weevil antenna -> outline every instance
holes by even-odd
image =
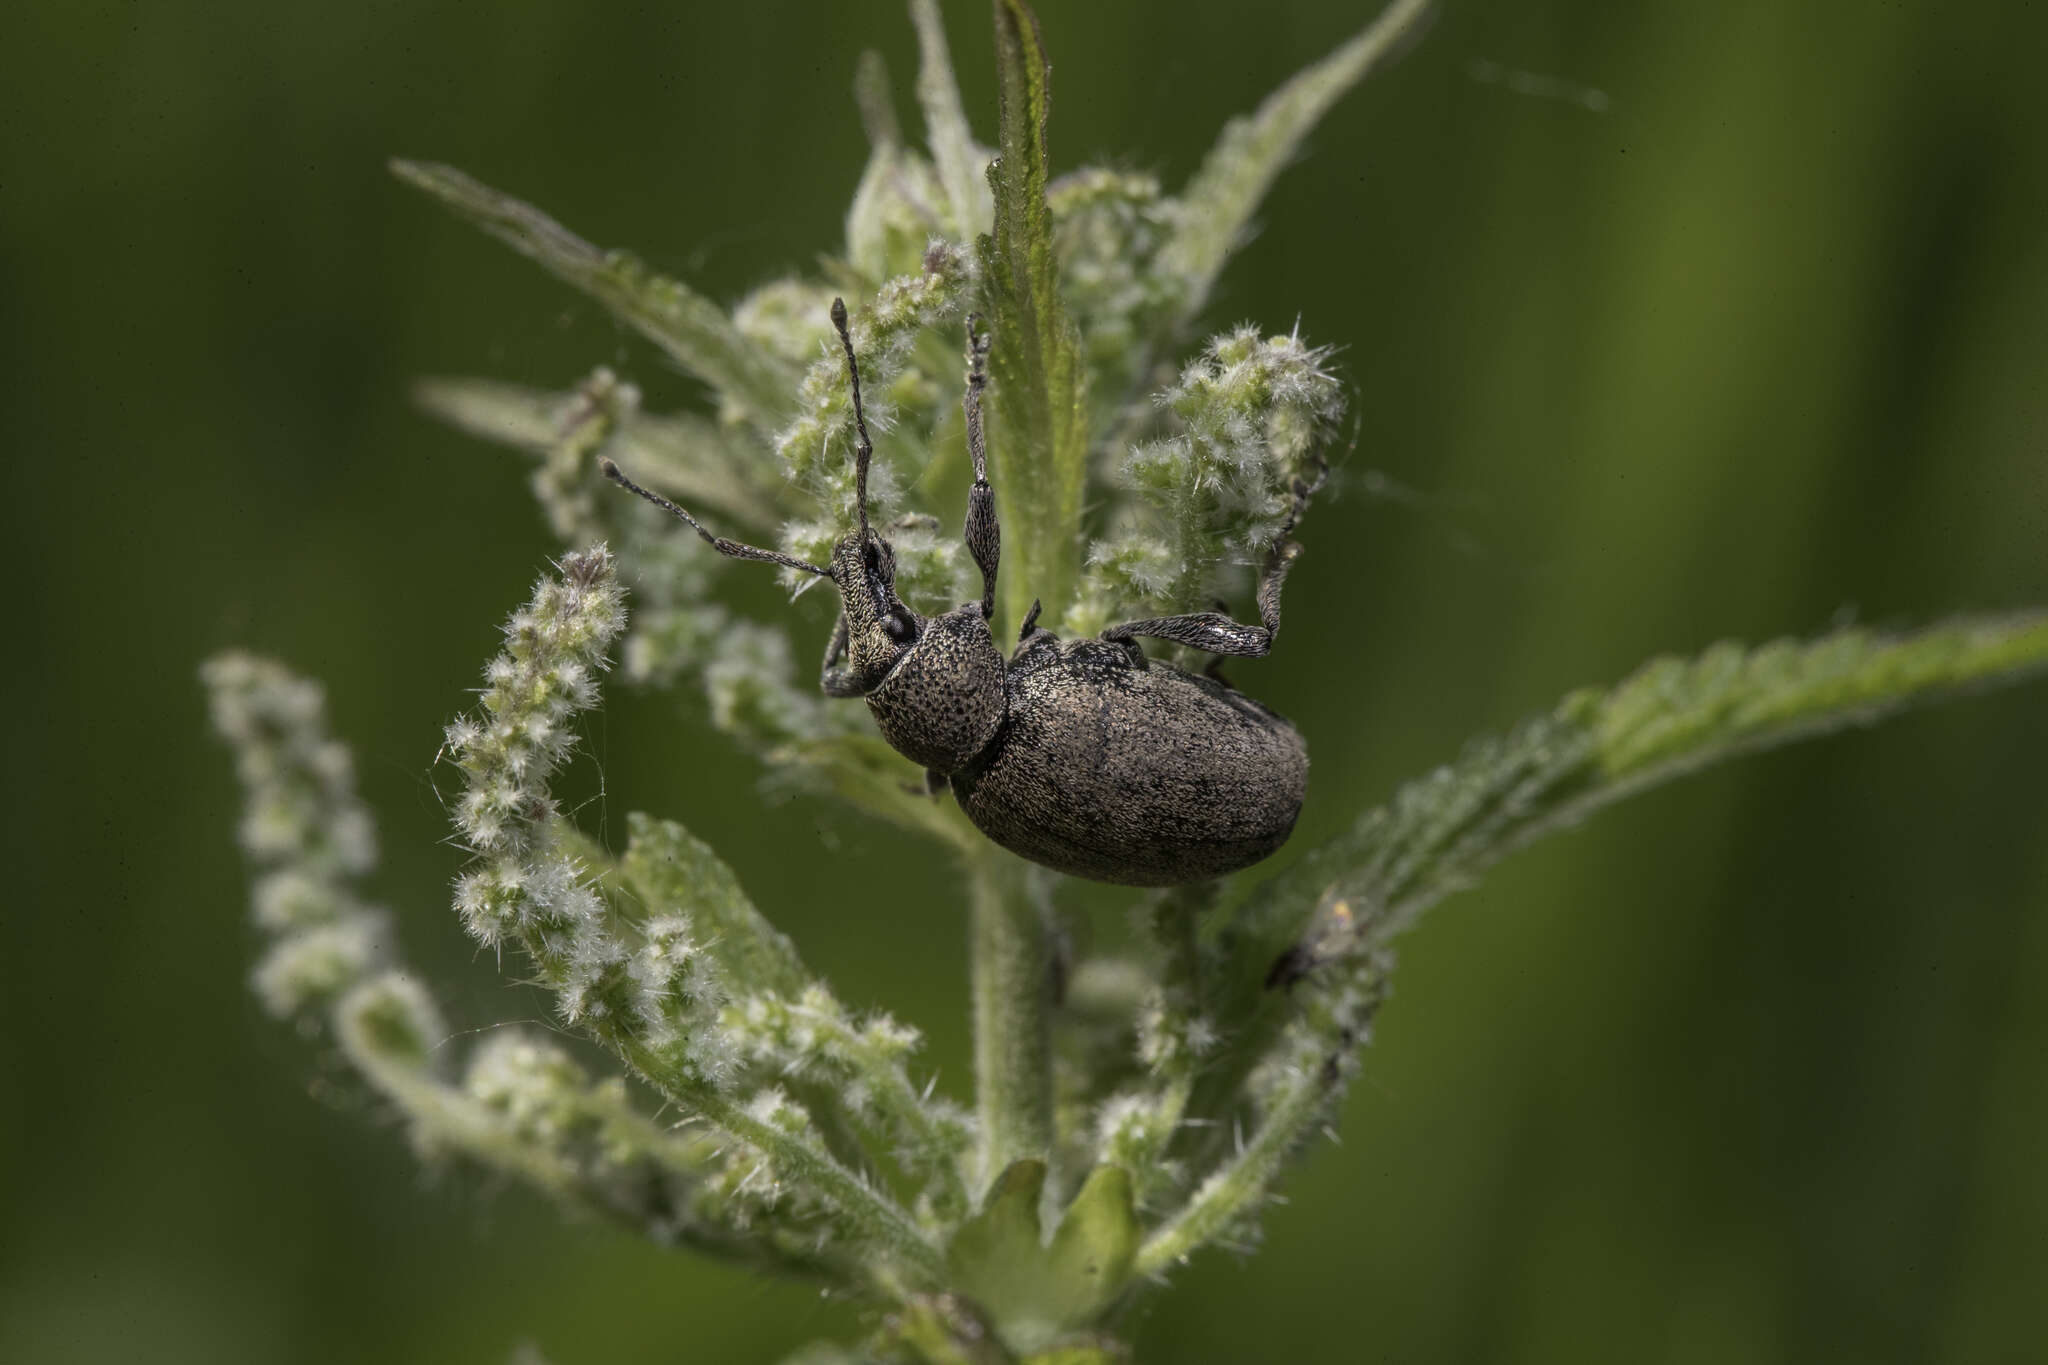
[[[831,577],[828,570],[782,552],[756,547],[713,535],[686,510],[669,500],[635,483],[608,457],[600,457],[599,466],[606,478],[677,517],[723,556],[773,563],[821,577]]]
[[[873,449],[865,421],[857,359],[850,337],[847,311],[843,298],[835,297],[831,306],[831,317],[840,339],[846,357],[852,401],[859,439],[855,454],[856,472],[857,510],[861,543],[865,546],[870,538],[867,498],[867,480]]]

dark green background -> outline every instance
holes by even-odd
[[[562,1220],[527,1192],[420,1174],[385,1112],[253,1005],[228,758],[205,737],[195,663],[226,644],[269,650],[326,680],[389,850],[378,887],[403,912],[407,949],[471,1026],[542,1014],[462,941],[443,891],[455,868],[429,760],[549,546],[515,460],[434,427],[407,406],[414,375],[466,371],[559,385],[610,359],[669,407],[692,388],[596,310],[389,180],[388,154],[448,159],[729,298],[836,245],[864,151],[848,91],[859,46],[884,50],[909,110],[911,32],[897,5],[39,3],[0,17],[0,412],[7,464],[5,1014],[0,1019],[0,1360],[494,1362],[531,1340],[561,1365],[760,1360],[856,1324],[849,1309]],[[2048,600],[2048,180],[2041,6],[1837,1],[1637,5],[1454,3],[1420,50],[1342,104],[1279,187],[1211,312],[1338,342],[1365,421],[1338,498],[1315,508],[1279,654],[1238,677],[1300,722],[1317,762],[1297,851],[1482,731],[1668,649]],[[1337,1147],[1314,1149],[1254,1259],[1208,1253],[1142,1314],[1148,1361],[1996,1361],[2031,1356],[2048,1333],[2048,690],[2037,684],[1758,760],[1652,796],[1518,859],[1414,933]],[[620,696],[597,729],[607,834],[640,807],[690,822],[852,1002],[882,1002],[928,1031],[944,1084],[965,1088],[964,949],[956,888],[920,845],[811,801],[763,805],[752,763],[670,699]],[[1106,157],[1182,180],[1219,124],[1363,21],[1360,4],[1044,4],[1060,166]],[[970,2],[950,16],[970,109],[992,134],[987,16]],[[1604,90],[1604,114],[1482,80],[1485,61]]]

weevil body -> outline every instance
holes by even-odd
[[[982,576],[982,598],[936,616],[921,617],[897,598],[892,546],[867,523],[866,482],[872,451],[861,403],[859,373],[843,302],[835,299],[831,316],[845,351],[859,439],[856,454],[858,527],[835,545],[829,567],[714,536],[685,510],[631,482],[607,459],[606,476],[677,515],[724,555],[776,563],[833,580],[842,608],[825,655],[821,684],[828,696],[864,698],[884,740],[925,769],[933,792],[949,784],[966,815],[992,841],[1055,870],[1104,882],[1164,887],[1211,878],[1254,864],[1284,844],[1301,809],[1307,774],[1306,746],[1290,722],[1210,673],[1197,675],[1146,658],[1136,638],[1160,638],[1223,656],[1264,656],[1278,631],[1281,586],[1299,546],[1288,538],[1315,487],[1296,480],[1292,512],[1277,537],[1258,587],[1259,627],[1242,624],[1217,611],[1141,620],[1109,628],[1098,638],[1061,640],[1028,618],[1015,651],[1005,660],[990,629],[1001,540],[986,465],[981,413],[988,342],[969,324],[966,428],[974,474],[964,538]]]

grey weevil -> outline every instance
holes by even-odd
[[[895,594],[893,546],[869,525],[866,486],[872,453],[844,301],[835,298],[830,313],[846,356],[858,441],[855,457],[858,527],[835,544],[829,567],[715,536],[684,509],[634,483],[609,459],[599,461],[606,477],[675,515],[724,556],[778,564],[833,581],[842,607],[824,657],[821,684],[827,696],[864,698],[885,741],[925,769],[933,795],[950,786],[967,817],[992,841],[1048,868],[1094,880],[1138,886],[1168,886],[1208,879],[1249,866],[1277,850],[1293,831],[1308,775],[1305,742],[1285,718],[1226,684],[1213,669],[1197,675],[1146,657],[1136,637],[1153,637],[1225,657],[1267,655],[1279,628],[1281,585],[1300,546],[1288,537],[1322,478],[1292,481],[1292,506],[1268,555],[1256,593],[1260,626],[1244,625],[1217,611],[1138,620],[1107,628],[1098,638],[1063,640],[1038,625],[1035,601],[1006,663],[991,632],[1001,537],[986,467],[981,405],[989,340],[969,317],[964,422],[973,471],[963,538],[983,580],[980,600],[928,618],[911,611]]]

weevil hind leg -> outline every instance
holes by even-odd
[[[1292,505],[1275,538],[1255,594],[1261,625],[1253,626],[1236,621],[1222,610],[1143,619],[1109,627],[1102,632],[1102,640],[1124,643],[1137,652],[1136,637],[1156,638],[1220,656],[1255,658],[1269,654],[1281,624],[1281,598],[1286,576],[1302,547],[1290,537],[1315,492],[1321,488],[1327,477],[1327,461],[1319,452],[1313,483],[1297,477],[1292,483]]]
[[[1209,662],[1203,670],[1203,675],[1225,686],[1231,686],[1230,681],[1223,671],[1227,656],[1218,654],[1212,656]],[[1229,608],[1227,603],[1219,599],[1212,603],[1212,611],[1228,617]]]

